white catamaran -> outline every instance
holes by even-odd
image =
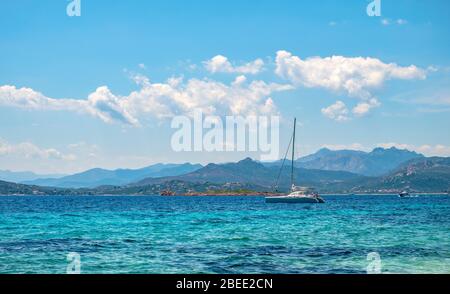
[[[291,172],[291,193],[287,195],[277,196],[270,196],[265,198],[266,203],[324,203],[325,201],[321,198],[319,194],[312,189],[307,187],[296,187],[294,183],[294,165],[295,145],[296,123],[296,119],[294,119],[294,129],[291,142],[292,144]],[[285,155],[281,168],[282,170],[286,157]],[[275,186],[279,185],[278,184],[278,178],[277,182]],[[281,169],[280,173],[281,175]]]

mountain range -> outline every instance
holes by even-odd
[[[414,159],[403,164],[389,174],[379,177],[369,179],[358,184],[348,183],[353,186],[352,189],[360,191],[383,191],[400,190],[424,192],[429,192],[450,191],[450,157],[431,157],[429,158],[424,158]]]
[[[123,186],[103,186],[95,188],[80,188],[82,189],[44,187],[4,182],[0,181],[0,195],[156,195],[166,191],[170,191],[180,195],[185,193],[192,194],[213,191],[227,192],[244,191],[250,191],[244,193],[252,195],[251,190],[256,192],[277,191],[284,192],[288,191],[290,182],[290,166],[286,166],[280,174],[280,181],[276,190],[273,184],[278,175],[278,170],[276,166],[269,167],[248,158],[237,163],[219,164],[211,164],[193,172],[178,176],[154,178],[149,178]],[[378,177],[368,177],[347,172],[336,171],[311,170],[294,167],[296,185],[315,187],[320,193],[397,193],[403,190],[407,190],[411,192],[447,192],[450,188],[450,158],[434,157],[414,159],[403,164],[391,173]]]
[[[203,165],[186,163],[184,164],[157,164],[138,169],[123,169],[109,170],[97,168],[88,170],[84,172],[59,178],[44,178],[27,181],[21,181],[21,183],[31,185],[68,188],[92,188],[107,185],[124,185],[150,177],[154,178],[184,174],[200,169]]]
[[[216,164],[210,164],[196,171],[187,174],[176,176],[156,178],[148,178],[129,185],[132,186],[142,186],[159,184],[170,181],[180,181],[194,183],[205,183],[205,182],[222,184],[227,183],[249,183],[268,189],[275,186],[278,175],[280,172],[278,187],[286,191],[290,185],[290,170],[289,166],[281,170],[278,166],[267,167],[260,163],[249,158],[247,158],[236,163]],[[365,178],[363,176],[343,171],[333,171],[306,169],[294,167],[294,177],[297,185],[326,185],[330,183],[340,182]]]
[[[30,172],[20,172],[0,171],[0,180],[31,185],[71,188],[92,188],[107,185],[125,185],[143,180],[147,178],[161,178],[184,175],[198,170],[203,167],[198,164],[184,163],[186,164],[157,164],[138,169],[122,169],[110,170],[98,168],[88,170],[83,172],[65,176],[52,175],[46,176],[40,176]],[[347,150],[334,151],[324,148],[313,154],[299,158],[295,162],[295,167],[311,170],[336,171],[342,171],[365,176],[379,176],[387,174],[408,160],[419,158],[424,158],[424,156],[415,152],[393,148],[387,149],[377,148],[370,152]],[[218,164],[208,164],[202,175],[194,174],[187,177],[201,179],[209,178],[213,181],[224,179],[223,175],[217,173]],[[235,170],[228,170],[227,180],[243,176],[245,177],[247,173],[242,173],[242,166]],[[279,167],[283,161],[261,163],[267,167]],[[226,164],[219,166],[228,169],[232,166]]]
[[[326,148],[320,149],[317,153],[300,158],[295,161],[295,166],[308,169],[313,169],[339,171],[345,171],[367,176],[380,176],[388,173],[394,170],[401,164],[413,159],[424,158],[424,156],[415,152],[406,150],[401,150],[393,147],[388,149],[376,148],[372,151],[368,152],[349,150],[342,150],[334,151]],[[274,162],[267,165],[280,165],[281,161]]]
[[[55,174],[41,175],[31,172],[27,171],[21,172],[15,172],[7,170],[0,170],[0,180],[11,182],[14,182],[18,183],[26,181],[32,181],[41,178],[59,178],[65,176],[60,174]]]
[[[178,193],[192,192],[249,190],[254,191],[288,191],[290,187],[290,174],[291,166],[289,161],[285,162],[284,168],[280,169],[281,161],[266,163],[259,162],[247,158],[238,162],[221,164],[209,164],[205,166],[189,164],[159,164],[135,170],[124,169],[112,170],[94,169],[81,173],[56,179],[35,180],[24,184],[16,184],[8,182],[0,182],[0,195],[20,194],[77,195],[152,195],[169,190]],[[334,151],[323,149],[312,155],[297,159],[294,164],[295,185],[315,187],[320,193],[393,193],[404,189],[413,192],[442,192],[450,190],[450,158],[438,157],[428,158],[414,152],[392,148],[388,149],[377,148],[370,152],[352,151],[348,150]],[[59,188],[42,187],[51,186]]]

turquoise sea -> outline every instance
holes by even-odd
[[[301,204],[266,204],[262,197],[70,197],[0,197],[0,273],[66,273],[68,253],[73,252],[80,254],[81,273],[366,273],[367,255],[376,251],[381,257],[381,272],[386,273],[450,273],[450,197],[433,195],[402,199],[395,196],[373,196],[325,196],[326,204],[321,205]]]

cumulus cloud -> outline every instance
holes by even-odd
[[[17,144],[11,144],[4,140],[0,139],[0,156],[14,155],[29,159],[29,158],[52,159],[57,159],[61,160],[72,161],[76,159],[76,156],[72,154],[65,154],[53,148],[41,148],[29,142],[24,142]]]
[[[277,112],[272,96],[275,92],[289,90],[299,86],[311,88],[322,88],[333,92],[346,94],[360,100],[348,108],[341,100],[321,110],[324,116],[337,121],[343,121],[368,114],[372,110],[382,104],[371,92],[382,86],[385,81],[393,79],[409,80],[426,78],[427,71],[412,65],[403,67],[393,63],[384,63],[377,58],[335,56],[322,58],[318,57],[303,59],[286,51],[278,51],[276,58],[276,74],[290,82],[288,85],[248,79],[245,74],[256,74],[263,69],[264,63],[260,58],[242,65],[234,65],[226,57],[218,55],[203,63],[210,72],[240,73],[230,84],[207,78],[193,78],[186,80],[179,77],[169,78],[166,82],[156,83],[141,74],[134,74],[130,77],[138,85],[138,89],[126,95],[115,94],[106,86],[99,87],[84,99],[62,98],[51,98],[31,88],[17,88],[13,85],[0,86],[0,105],[35,110],[68,111],[91,115],[107,123],[118,122],[126,125],[139,126],[144,115],[160,119],[186,114],[188,115],[199,109],[209,115],[246,115],[267,114]]]
[[[363,102],[358,103],[353,109],[352,112],[357,116],[363,116],[366,114],[373,108],[380,106],[380,102],[375,98],[372,98],[368,100]]]
[[[116,122],[136,126],[140,125],[140,117],[148,114],[158,119],[170,117],[177,115],[191,115],[196,110],[202,110],[205,114],[216,115],[245,115],[272,114],[276,112],[276,107],[270,95],[275,92],[289,90],[292,86],[266,82],[257,80],[248,82],[245,76],[238,76],[232,83],[227,84],[209,79],[190,79],[186,81],[181,78],[170,78],[164,83],[153,83],[146,77],[142,75],[133,75],[133,79],[140,88],[125,96],[113,94],[106,86],[99,87],[96,91],[90,94],[86,100],[74,99],[61,99],[49,98],[34,90],[27,88],[18,88],[6,85],[0,87],[0,105],[39,110],[65,110],[88,114],[98,118],[107,123]]]
[[[375,58],[333,56],[324,58],[318,57],[314,57],[304,60],[286,51],[278,51],[276,59],[276,74],[286,79],[290,80],[293,84],[308,87],[316,87],[323,88],[334,91],[342,91],[353,97],[368,98],[372,96],[369,90],[382,86],[386,80],[395,79],[425,79],[427,75],[425,71],[413,65],[406,67],[401,67],[394,63],[387,64]]]
[[[19,88],[19,89],[14,86],[6,85],[0,87],[0,105],[39,110],[44,108],[51,110],[79,110],[84,102],[76,100],[70,99],[54,99],[48,98],[39,92],[33,90],[29,88]]]
[[[99,118],[106,122],[110,122],[117,121],[127,124],[138,125],[138,120],[130,114],[129,110],[127,106],[129,101],[125,98],[116,96],[117,95],[112,94],[108,87],[105,86],[97,88],[96,92],[89,94],[87,101],[83,101],[86,111]]]
[[[312,57],[304,60],[286,51],[278,51],[276,58],[276,74],[281,77],[288,80],[295,86],[302,86],[310,88],[322,88],[333,92],[344,93],[362,101],[352,109],[354,114],[360,116],[367,114],[372,108],[380,106],[380,102],[373,96],[372,91],[382,86],[385,81],[395,79],[405,80],[422,79],[426,79],[426,71],[413,65],[403,67],[393,63],[385,63],[378,59],[367,57],[352,57],[334,56],[322,58],[323,57]],[[326,115],[330,112],[321,111]],[[342,111],[342,105],[338,105]]]
[[[331,119],[338,121],[345,121],[349,119],[348,116],[348,112],[349,112],[345,104],[341,101],[337,101],[337,102],[333,104],[328,107],[324,108],[321,109],[322,114]]]
[[[264,66],[264,63],[262,59],[257,59],[251,62],[249,62],[243,65],[237,66],[233,66],[226,56],[218,55],[209,60],[202,62],[207,70],[212,73],[229,73],[252,74],[256,74],[261,72]]]
[[[126,101],[112,94],[107,87],[99,87],[94,93],[90,94],[87,100],[69,99],[56,99],[47,97],[39,92],[29,88],[19,88],[9,85],[0,86],[0,105],[35,110],[63,110],[81,113],[87,113],[99,118],[106,122],[119,121],[129,124],[137,124],[137,122],[127,111],[125,107]]]

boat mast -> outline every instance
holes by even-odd
[[[293,134],[292,147],[292,151],[291,168],[291,190],[294,186],[294,163],[295,147],[295,143],[296,125],[296,118],[294,118],[294,129]]]

